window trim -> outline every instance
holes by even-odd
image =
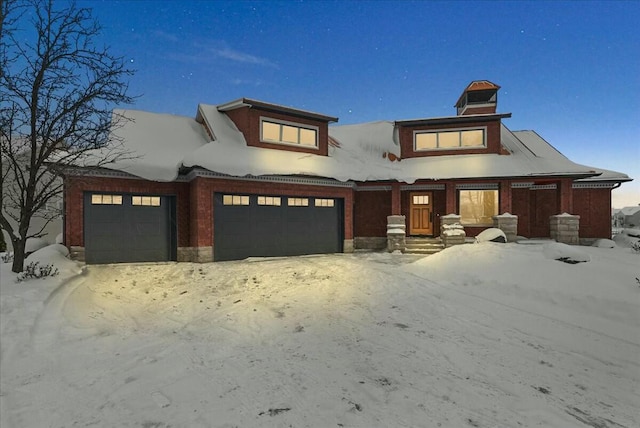
[[[247,206],[251,205],[251,199],[250,195],[242,194],[232,194],[222,193],[222,206]],[[231,200],[227,199],[231,197]]]
[[[492,217],[499,214],[500,210],[500,203],[501,193],[499,189],[495,188],[484,188],[481,187],[477,188],[463,188],[457,189],[457,198],[458,212],[460,216],[460,222],[463,226],[468,227],[493,227],[493,222],[492,218],[490,223],[471,223],[465,222],[462,215],[461,192],[468,191],[495,192],[497,193],[496,204],[496,213],[489,216]]]
[[[280,196],[258,195],[257,198],[257,205],[259,206],[263,206],[280,207],[282,203],[282,197]]]
[[[309,198],[307,197],[287,197],[287,206],[290,207],[309,207]]]
[[[283,145],[286,146],[303,148],[315,150],[320,150],[319,133],[319,127],[317,126],[294,122],[262,116],[260,118],[260,142],[262,143]],[[273,123],[271,124],[290,126],[302,129],[311,130],[315,132],[315,145],[306,145],[299,143],[294,143],[265,139],[263,136],[263,122]],[[298,130],[298,141],[300,141],[300,133]],[[282,135],[282,127],[280,127],[280,135]]]
[[[158,195],[147,195],[135,194],[131,196],[131,205],[135,207],[160,207],[162,203],[161,202],[162,198]]]
[[[413,130],[413,148],[415,152],[445,151],[456,150],[468,150],[487,149],[487,126],[477,126],[479,127],[465,128],[449,128],[429,130]],[[417,135],[422,134],[436,134],[450,132],[456,132],[460,133],[464,131],[477,131],[479,130],[483,132],[483,144],[480,146],[468,146],[446,147],[441,148],[441,147],[421,149],[417,149]]]
[[[325,208],[334,208],[335,206],[335,198],[314,198],[314,207]]]
[[[97,193],[91,192],[91,205],[123,205],[123,194],[105,193]],[[112,202],[104,202],[104,197],[106,196],[111,197]],[[100,196],[100,202],[96,202],[94,197]],[[114,202],[114,197],[116,197],[119,202]]]

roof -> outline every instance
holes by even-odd
[[[265,102],[246,98],[242,98],[217,106],[218,111],[223,112],[245,107],[254,107],[269,111],[287,114],[294,116],[318,120],[326,122],[338,122],[338,118],[300,109]]]
[[[247,146],[244,136],[218,106],[199,104],[196,118],[183,117],[132,110],[117,111],[133,120],[113,132],[114,136],[121,138],[134,158],[113,164],[110,168],[155,181],[171,181],[176,179],[181,168],[200,167],[219,173],[234,176],[259,175],[300,175],[330,178],[342,181],[367,181],[394,180],[409,183],[422,179],[440,180],[455,179],[568,177],[587,180],[630,181],[629,177],[623,174],[573,163],[533,131],[511,131],[503,124],[501,130],[501,144],[511,155],[487,154],[465,154],[403,159],[399,162],[389,160],[401,156],[395,122],[384,121],[329,127],[329,136],[336,143],[329,145],[329,156],[320,156],[312,154]],[[212,130],[213,136],[207,135],[203,123]]]
[[[508,113],[497,114],[479,114],[461,115],[442,117],[432,118],[414,119],[395,121],[396,124],[403,126],[434,125],[456,123],[482,122],[505,118],[510,118],[512,114]]]
[[[634,215],[639,212],[640,212],[640,206],[633,206],[629,207],[624,207],[621,209],[617,211],[621,213],[625,216],[630,216]]]
[[[498,90],[502,87],[487,80],[477,80],[473,81],[465,88],[454,106],[459,107],[462,101],[464,96],[467,92],[471,92],[485,90]]]

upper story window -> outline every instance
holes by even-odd
[[[318,127],[290,122],[276,120],[269,118],[261,118],[261,142],[296,145],[313,148],[318,148]]]
[[[414,147],[416,151],[427,150],[444,150],[455,149],[478,148],[482,148],[486,147],[486,128],[478,129],[449,130],[437,131],[414,131]]]

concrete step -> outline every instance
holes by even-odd
[[[440,238],[407,237],[405,241],[406,248],[404,253],[417,254],[426,254],[426,255],[438,253],[440,251],[444,248],[442,242]]]

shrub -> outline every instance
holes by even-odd
[[[7,249],[7,245],[4,236],[3,230],[1,228],[0,230],[0,252],[5,252]]]
[[[632,250],[637,253],[640,254],[640,241],[635,241],[631,246]]]
[[[32,262],[25,266],[24,272],[19,273],[16,279],[17,282],[21,282],[30,279],[34,279],[47,277],[51,276],[52,277],[58,275],[59,271],[52,265],[42,265],[38,262]]]
[[[0,255],[0,260],[4,263],[9,263],[13,262],[14,257],[13,252],[7,252]]]

